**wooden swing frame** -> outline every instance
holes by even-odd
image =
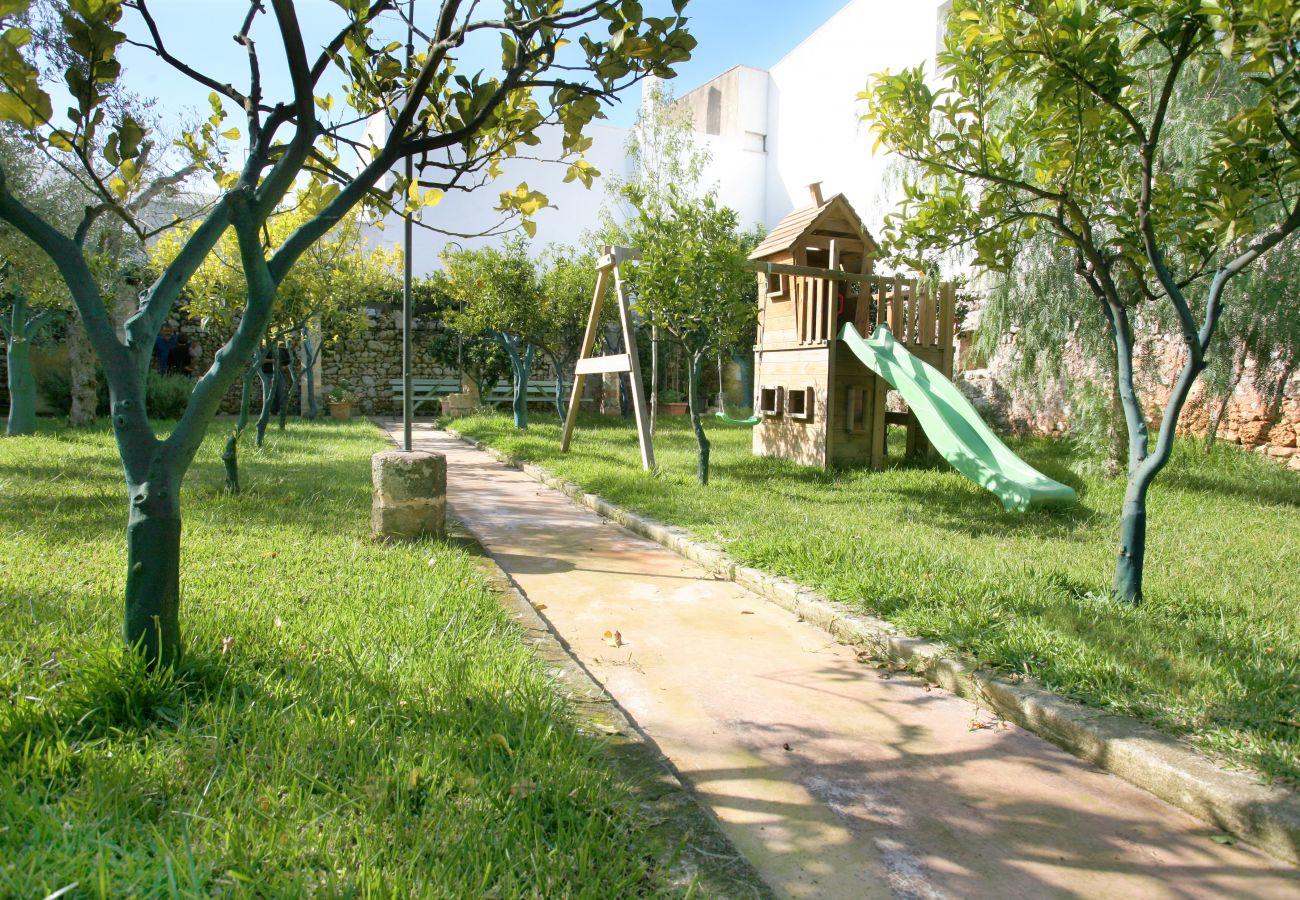
[[[587,326],[575,370],[574,381],[561,439],[560,452],[568,452],[575,427],[586,376],[590,374],[628,373],[643,469],[649,472],[656,467],[649,427],[649,419],[637,345],[635,326],[633,322],[625,284],[621,274],[621,263],[641,260],[641,250],[607,245],[597,264],[597,280]],[[614,285],[625,352],[599,357],[590,356],[599,331],[605,296],[611,277]]]

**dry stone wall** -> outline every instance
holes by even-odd
[[[1071,418],[1070,395],[1062,381],[1046,377],[1029,388],[1017,386],[1013,372],[1020,361],[1013,334],[982,368],[964,368],[956,377],[957,385],[992,425],[1006,431],[1042,435],[1061,434],[1069,430]],[[1223,411],[1217,439],[1262,454],[1300,472],[1300,452],[1297,448],[1297,437],[1300,433],[1300,373],[1292,373],[1278,391],[1278,371],[1258,372],[1250,362]],[[1149,414],[1155,419],[1167,399],[1187,353],[1178,336],[1165,334],[1148,337],[1141,342],[1137,353],[1139,393],[1154,404]],[[1197,382],[1181,415],[1178,429],[1181,434],[1204,435],[1218,408],[1218,401],[1206,396],[1202,382]],[[1097,365],[1072,344],[1065,354],[1064,367],[1070,380],[1076,382],[1100,376]]]
[[[320,374],[316,386],[321,414],[327,413],[326,396],[333,387],[341,387],[352,395],[354,415],[388,415],[400,413],[400,405],[395,401],[391,382],[402,377],[402,335],[399,312],[379,311],[368,314],[365,326],[352,335],[326,344],[320,355]],[[412,332],[413,378],[457,377],[456,367],[441,366],[432,359],[430,350],[439,325],[433,320],[415,319]],[[229,336],[227,331],[203,329],[193,322],[178,324],[201,347],[195,371],[204,371],[211,364],[213,355]],[[237,413],[240,387],[238,381],[223,400],[222,412]],[[550,367],[540,356],[533,366],[532,379],[539,381],[555,378]],[[255,381],[253,410],[259,407],[260,386]],[[420,409],[421,414],[430,414],[433,410],[427,404]]]

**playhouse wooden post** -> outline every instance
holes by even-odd
[[[951,282],[945,282],[940,288],[939,333],[939,343],[942,350],[942,361],[941,370],[945,376],[951,380],[954,373],[954,350],[955,338],[954,329],[955,307],[955,285]]]
[[[872,405],[870,464],[873,469],[882,469],[887,455],[887,425],[886,416],[889,385],[882,376],[875,375]]]
[[[598,264],[598,278],[587,327],[576,366],[572,397],[566,416],[561,438],[561,452],[568,452],[574,430],[586,374],[628,373],[643,467],[647,472],[655,467],[644,388],[642,381],[636,337],[625,286],[622,282],[620,268],[622,262],[641,259],[640,250],[620,247],[607,247]],[[625,352],[602,357],[590,357],[598,333],[605,292],[612,271]]]

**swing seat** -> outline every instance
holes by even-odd
[[[729,424],[741,426],[752,427],[758,424],[761,420],[761,416],[755,415],[749,417],[745,419],[736,419],[727,415],[725,411],[720,411],[714,414],[716,417]]]

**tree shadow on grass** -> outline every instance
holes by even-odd
[[[1036,508],[1021,513],[1004,511],[995,496],[986,492],[964,494],[901,486],[895,492],[900,496],[907,497],[922,510],[928,524],[969,537],[981,538],[1014,535],[1019,538],[1038,537],[1045,539],[1087,542],[1095,539],[1093,527],[1102,512],[1081,501],[1074,504]]]
[[[1218,473],[1208,475],[1182,467],[1171,467],[1157,479],[1156,488],[1176,489],[1203,495],[1212,495],[1245,500],[1261,505],[1285,507],[1300,507],[1300,476],[1292,476],[1283,480],[1262,481],[1245,472],[1232,474]]]

